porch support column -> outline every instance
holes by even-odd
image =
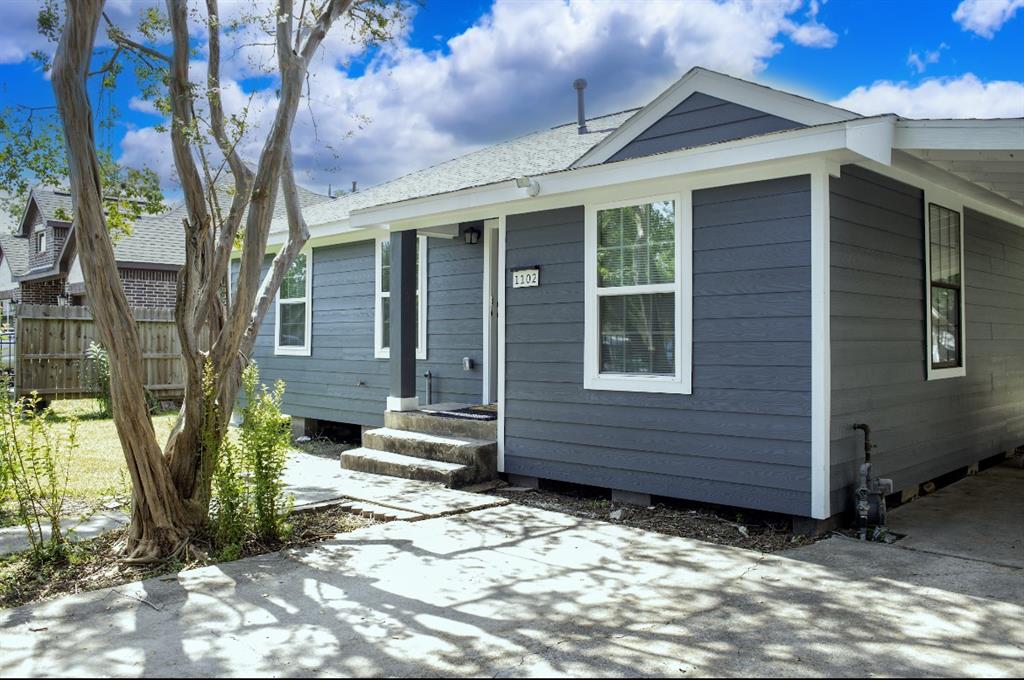
[[[407,411],[417,409],[419,405],[416,393],[416,365],[417,319],[418,313],[416,301],[417,281],[416,254],[417,233],[414,229],[390,233],[390,363],[391,377],[390,394],[387,400],[387,409],[393,411]]]

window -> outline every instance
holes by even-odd
[[[36,232],[36,252],[41,253],[46,251],[46,237],[45,226],[42,231]]]
[[[926,257],[928,276],[927,314],[928,324],[928,379],[965,376],[964,347],[963,245],[962,207],[960,203],[940,197],[936,202],[929,196],[926,202]]]
[[[390,358],[390,305],[391,245],[389,236],[377,238],[376,245],[376,256],[375,354],[376,358]],[[418,360],[426,360],[426,308],[427,272],[424,264],[427,250],[427,237],[417,237],[416,260],[416,274],[417,288],[416,292],[417,308],[416,333],[417,341],[416,356]]]
[[[311,352],[311,345],[310,341],[311,329],[310,301],[311,297],[311,251],[306,250],[297,255],[283,280],[278,294],[277,303],[275,345],[275,354],[309,356]]]
[[[588,389],[690,393],[691,302],[690,297],[691,228],[692,222],[690,192],[680,195],[588,207],[586,215],[587,290],[584,385]]]

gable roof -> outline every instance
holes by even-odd
[[[19,221],[6,209],[0,206],[0,259],[6,260],[12,276],[21,275],[28,267],[28,239],[15,236],[14,231],[19,225]],[[6,199],[9,194],[3,193],[0,198]]]
[[[813,126],[860,118],[859,114],[803,97],[700,67],[694,67],[650,103],[640,109],[611,134],[584,154],[572,166],[583,167],[605,162],[696,93],[712,94],[718,99],[807,126]]]
[[[44,222],[49,220],[66,222],[70,220],[64,218],[71,215],[73,208],[70,192],[65,188],[58,188],[39,185],[31,189],[26,200],[26,204],[17,228],[17,234],[26,235],[27,219],[33,205],[37,208]]]
[[[581,155],[605,138],[636,110],[588,118],[589,133],[579,134],[576,121],[497,144],[360,191],[340,196],[304,211],[304,216],[310,227],[345,220],[355,210],[505,181],[521,177],[567,169]],[[287,232],[287,220],[283,217],[273,225],[272,232]]]

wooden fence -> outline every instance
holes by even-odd
[[[86,354],[91,342],[100,340],[88,307],[21,304],[17,306],[14,379],[16,394],[20,396],[35,391],[46,400],[95,396],[91,381],[91,367]],[[184,379],[179,340],[172,309],[135,308],[133,312],[137,321],[142,348],[146,386],[155,397],[162,399],[179,399],[183,397]],[[118,352],[116,346],[108,349],[111,354]]]

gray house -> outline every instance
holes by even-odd
[[[347,466],[368,469],[415,463],[417,449],[398,432],[433,403],[477,417],[487,409],[458,409],[451,405],[495,405],[496,468],[522,483],[546,478],[610,488],[621,497],[668,496],[826,520],[849,508],[863,449],[855,421],[872,425],[876,470],[902,490],[1024,444],[1024,120],[907,120],[894,115],[866,116],[702,69],[693,69],[646,107],[543,130],[305,210],[312,237],[284,286],[255,353],[265,378],[287,381],[286,408],[294,418],[374,427]],[[284,241],[286,226],[280,222],[271,237],[272,251]],[[471,434],[452,427],[435,435]]]

